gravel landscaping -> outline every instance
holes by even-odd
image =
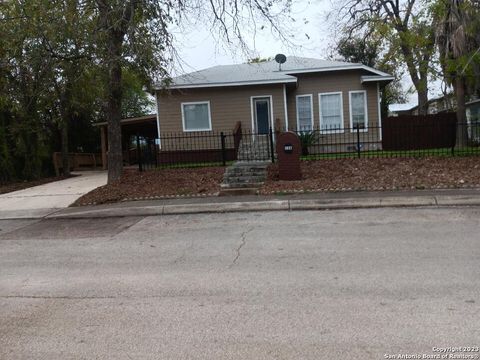
[[[161,169],[143,172],[138,172],[138,170],[125,170],[123,177],[120,181],[100,187],[84,195],[75,202],[73,206],[116,202],[125,200],[148,199],[179,195],[180,196],[193,196],[212,195],[218,193],[225,169],[222,167],[206,167],[204,168],[193,168]]]
[[[274,164],[270,166],[267,180],[259,193],[266,194],[284,193],[300,191],[334,191],[367,190],[425,189],[476,187],[480,186],[480,157],[426,157],[424,158],[383,158],[304,161],[301,164],[303,179],[298,181],[278,181],[278,167]]]

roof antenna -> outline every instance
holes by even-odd
[[[285,63],[287,59],[285,55],[283,54],[278,54],[275,56],[275,60],[279,65],[279,71],[283,70],[281,68],[281,64]]]

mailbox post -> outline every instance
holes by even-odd
[[[277,135],[276,150],[278,159],[279,177],[280,180],[299,180],[302,178],[300,166],[301,143],[298,135],[292,132],[285,132]]]

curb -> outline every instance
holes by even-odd
[[[210,213],[228,213],[252,211],[289,211],[322,210],[354,209],[369,208],[415,207],[450,206],[480,206],[480,196],[450,195],[437,195],[435,196],[400,196],[339,199],[274,200],[262,201],[217,203],[193,204],[181,204],[150,206],[140,206],[94,209],[60,212],[53,213],[43,217],[47,219],[69,219],[92,218],[102,218],[136,216],[147,216],[193,214]]]

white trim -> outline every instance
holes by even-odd
[[[159,149],[161,149],[161,145],[160,126],[160,117],[159,112],[160,114],[160,107],[158,98],[158,94],[156,93],[155,93],[156,105],[157,115],[156,113],[157,125],[158,139],[159,141],[158,146],[159,144]]]
[[[286,85],[285,83],[283,86],[283,97],[284,103],[285,121],[285,130],[288,131],[289,129],[289,122],[288,115],[287,102]]]
[[[464,104],[467,105],[472,105],[477,103],[480,102],[480,99],[477,99],[470,101]]]
[[[279,72],[294,78],[288,79],[256,80],[225,82],[197,83],[172,85],[167,88],[172,89],[203,88],[213,87],[240,86],[270,84],[276,84],[297,83],[297,78],[293,74],[328,72],[348,70],[365,70],[378,76],[374,77],[365,76],[365,80],[361,81],[384,81],[393,80],[392,76],[386,73],[364,65],[356,64],[346,65],[332,66],[319,68],[286,70]],[[163,87],[156,86],[156,90],[162,89]]]
[[[194,132],[207,131],[211,131],[212,129],[211,110],[210,105],[210,101],[197,101],[195,102],[182,102],[181,104],[182,124],[184,133],[185,132]],[[208,110],[209,129],[186,129],[185,125],[184,106],[185,105],[204,105],[202,104],[207,104]]]
[[[256,95],[250,97],[251,108],[252,126],[252,133],[255,133],[255,126],[254,99],[261,98],[269,98],[270,106],[270,119],[272,131],[273,133],[274,131],[273,109],[273,96],[271,95]]]
[[[380,89],[380,85],[381,84],[377,83],[377,99],[378,117],[378,125],[379,137],[379,141],[382,141],[382,126],[381,107],[381,100]]]
[[[313,94],[303,94],[299,95],[296,95],[295,100],[296,98],[296,113],[297,127],[297,131],[301,130],[300,129],[299,122],[298,103],[298,98],[301,97],[309,97],[310,99],[311,105],[310,103],[311,113],[311,130],[315,129],[314,128],[314,120],[313,101]]]
[[[380,76],[374,75],[376,76],[361,76],[361,83],[368,82],[389,81],[393,81],[395,77],[391,76]]]
[[[304,73],[321,72],[331,71],[354,70],[363,70],[368,71],[380,76],[391,76],[386,73],[364,65],[358,64],[353,64],[351,65],[344,65],[325,67],[320,68],[302,69],[294,70],[296,69],[282,71],[283,73],[288,74],[297,74]]]
[[[275,84],[296,83],[298,78],[293,78],[291,79],[264,80],[259,80],[231,82],[214,82],[210,83],[190,84],[173,85],[167,88],[170,89],[178,89],[199,88],[219,87],[234,86],[243,86],[254,85]],[[156,90],[160,90],[161,88],[156,87]]]
[[[320,133],[322,134],[343,133],[344,133],[344,114],[343,93],[342,91],[338,91],[336,92],[330,92],[320,93],[318,94],[319,108],[319,117]],[[341,127],[340,129],[328,130],[322,130],[322,121],[321,100],[321,96],[323,95],[340,95],[341,103]]]
[[[367,95],[367,91],[365,90],[352,90],[354,91],[349,91],[349,108],[350,128],[350,132],[355,133],[358,131],[354,129],[353,123],[352,104],[352,94],[359,93],[365,94],[364,95],[364,107],[365,112],[364,127],[363,129],[359,129],[359,132],[367,132],[368,130],[368,112]]]

